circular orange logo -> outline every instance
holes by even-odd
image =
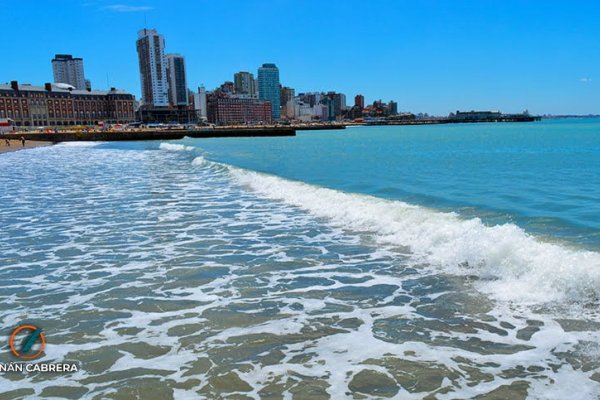
[[[33,325],[23,325],[16,328],[11,334],[9,342],[12,353],[17,357],[26,360],[35,359],[41,355],[45,346],[45,338],[41,328]],[[24,338],[18,350],[15,344],[15,339],[20,332],[28,334]],[[39,346],[36,351],[32,351],[33,346],[39,342]]]

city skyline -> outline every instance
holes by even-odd
[[[509,112],[529,111],[536,114],[586,114],[599,112],[600,94],[597,90],[600,55],[594,42],[600,31],[594,22],[600,14],[600,5],[589,2],[505,2],[494,5],[463,1],[449,5],[426,1],[417,4],[389,5],[356,11],[357,2],[299,6],[286,1],[274,1],[269,8],[262,3],[248,2],[238,6],[225,25],[218,21],[228,4],[186,3],[186,22],[171,22],[177,14],[182,18],[181,7],[171,7],[162,0],[116,4],[106,1],[70,1],[60,11],[61,18],[70,22],[39,28],[48,38],[44,41],[35,41],[30,33],[10,39],[7,51],[15,60],[0,69],[2,83],[14,79],[35,84],[50,81],[53,76],[47,62],[56,54],[75,54],[85,60],[86,77],[98,88],[119,87],[141,97],[137,53],[131,43],[144,23],[164,35],[169,53],[180,53],[186,58],[187,86],[193,90],[202,84],[210,91],[239,71],[256,73],[261,64],[274,63],[279,67],[281,84],[295,89],[296,93],[334,90],[352,97],[363,94],[367,104],[379,99],[398,101],[398,110],[444,115],[459,109],[498,109]],[[8,10],[8,30],[21,26],[24,20],[42,23],[54,3],[40,1],[35,6],[12,1],[2,1]],[[271,32],[259,28],[261,22],[274,24]],[[203,18],[197,21],[192,15],[201,10]],[[218,35],[211,34],[218,25]]]

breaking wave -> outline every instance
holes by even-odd
[[[185,145],[169,143],[164,142],[159,145],[159,149],[161,150],[172,151],[193,151],[195,148],[191,146],[185,146]]]
[[[97,141],[74,141],[70,142],[61,142],[56,144],[55,146],[60,147],[77,147],[81,148],[86,147],[95,147],[102,144],[107,142]]]
[[[454,213],[444,213],[398,201],[387,200],[366,195],[347,193],[229,166],[227,167],[235,181],[270,199],[281,201],[306,210],[316,216],[326,218],[336,225],[359,231],[371,231],[378,242],[408,247],[413,256],[434,266],[442,266],[450,273],[474,275],[480,279],[480,285],[497,299],[539,303],[558,301],[596,301],[600,295],[600,253],[567,247],[566,245],[542,241],[512,223],[487,227],[479,218],[463,219]]]

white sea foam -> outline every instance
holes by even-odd
[[[360,371],[371,370],[396,380],[395,367],[382,364],[387,360],[409,361],[440,377],[448,369],[455,377],[446,377],[433,389],[412,389],[398,381],[396,398],[418,399],[431,395],[440,399],[473,398],[514,382],[528,382],[530,398],[596,398],[598,383],[590,378],[597,373],[599,333],[596,327],[598,316],[574,318],[569,329],[533,307],[518,307],[514,303],[490,302],[471,288],[470,281],[441,274],[434,267],[410,268],[422,260],[434,260],[427,247],[413,255],[400,254],[395,243],[412,244],[396,234],[401,227],[416,236],[419,230],[409,224],[436,224],[447,233],[436,240],[426,237],[433,247],[445,243],[464,221],[458,217],[396,202],[343,193],[231,168],[189,153],[175,158],[164,152],[125,152],[110,148],[89,150],[44,151],[38,162],[25,164],[23,176],[44,176],[52,185],[4,185],[27,189],[23,194],[7,190],[0,198],[13,206],[0,209],[0,218],[10,222],[2,227],[11,240],[0,241],[1,315],[5,327],[18,326],[24,317],[42,323],[50,341],[41,361],[81,361],[80,373],[70,375],[42,374],[31,380],[0,376],[0,392],[31,388],[36,399],[49,387],[81,386],[89,390],[83,397],[127,396],[131,381],[148,390],[174,388],[173,398],[211,398],[241,395],[228,389],[221,379],[220,388],[210,389],[214,378],[233,371],[252,388],[243,396],[258,399],[272,395],[288,399],[323,385],[325,394],[334,399],[362,396],[349,386]],[[158,168],[147,182],[147,163],[162,158],[185,163],[195,156],[193,168]],[[31,208],[40,195],[53,200],[58,189],[67,194],[49,208],[47,219]],[[487,267],[477,264],[470,270],[450,264],[457,261],[448,256],[447,270],[483,275]],[[516,279],[503,278],[485,283],[503,288],[512,300]],[[381,241],[381,246],[364,245],[362,232],[370,232]],[[66,166],[70,174],[57,174],[46,166]],[[485,236],[492,229],[470,221]],[[232,183],[232,170],[237,179],[254,190]],[[401,373],[420,374],[403,364]],[[9,174],[1,177],[4,181],[23,179]],[[474,259],[486,257],[473,249]],[[528,240],[545,245],[521,232]],[[523,333],[534,327],[530,338]],[[416,374],[413,383],[424,382]]]
[[[97,141],[72,141],[70,142],[62,142],[57,144],[56,146],[63,147],[94,147],[102,144],[107,142]]]
[[[482,287],[499,299],[529,302],[541,302],[566,300],[583,301],[596,300],[600,295],[600,253],[570,248],[562,245],[544,242],[528,234],[514,224],[486,226],[478,218],[465,220],[453,213],[443,213],[397,201],[386,200],[366,195],[350,194],[233,167],[228,167],[235,180],[268,198],[278,200],[309,211],[314,215],[330,219],[334,224],[357,230],[370,230],[380,242],[410,247],[415,256],[434,265],[442,266],[450,273],[472,274],[483,278]]]
[[[181,144],[176,144],[163,142],[159,145],[159,149],[169,151],[190,151],[194,150],[194,147],[190,146],[186,146]]]
[[[204,157],[200,156],[197,156],[192,162],[193,165],[202,165],[206,164],[206,161]]]

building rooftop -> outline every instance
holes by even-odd
[[[80,57],[73,57],[72,55],[68,54],[55,54],[55,58],[51,61],[59,61],[78,60],[84,60]]]
[[[75,95],[96,95],[119,94],[124,94],[131,95],[127,92],[119,89],[112,89],[108,91],[96,90],[86,91],[88,90],[80,90],[74,89],[70,90],[66,88],[60,84],[56,84],[52,83],[51,85],[53,93],[69,93]],[[37,86],[29,84],[18,84],[19,91],[30,91],[45,92],[46,90],[45,86]],[[0,90],[13,90],[13,89],[10,83],[5,84],[0,84]]]
[[[146,37],[146,36],[159,35],[158,31],[155,29],[154,29],[145,28],[138,31],[138,39]]]

